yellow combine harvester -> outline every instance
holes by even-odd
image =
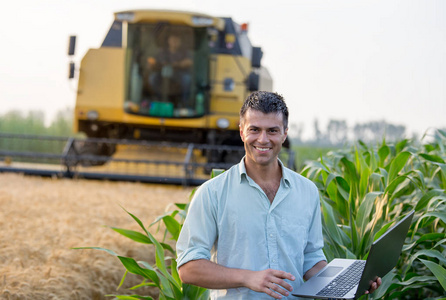
[[[262,48],[252,46],[247,34],[247,24],[239,25],[230,18],[219,18],[197,13],[161,10],[136,10],[115,13],[115,19],[100,48],[88,50],[77,69],[73,61],[70,66],[70,78],[74,78],[77,70],[79,74],[74,120],[74,130],[86,134],[84,138],[0,134],[0,172],[16,172],[44,176],[156,182],[191,185],[199,185],[210,177],[208,173],[214,168],[226,169],[239,161],[244,153],[238,127],[240,106],[251,90],[272,90],[272,81],[267,70],[261,66]],[[294,164],[293,151],[282,151],[282,160],[291,168]],[[76,39],[73,35],[70,39],[69,55],[74,55]]]
[[[75,131],[85,133],[87,137],[189,143],[213,146],[225,145],[242,146],[238,131],[239,110],[243,101],[251,90],[272,90],[272,80],[268,72],[261,64],[262,48],[252,46],[247,34],[247,24],[239,25],[230,18],[219,18],[199,13],[161,10],[133,10],[115,13],[115,19],[100,48],[88,50],[80,64],[78,91],[75,110]],[[203,151],[208,163],[233,163],[240,160],[240,153],[234,152]],[[81,151],[98,155],[111,155],[117,150],[114,146],[89,142]]]

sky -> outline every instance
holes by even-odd
[[[273,90],[285,96],[290,113],[290,123],[303,127],[305,137],[312,136],[314,120],[318,120],[320,128],[324,129],[330,119],[346,120],[349,127],[371,121],[382,121],[405,126],[409,135],[414,132],[421,135],[431,128],[446,128],[446,1],[440,0],[362,0],[244,0],[170,0],[166,1],[114,0],[77,1],[59,0],[15,0],[3,5],[0,21],[0,115],[12,110],[42,110],[50,121],[58,111],[74,107],[76,94],[76,80],[68,80],[68,66],[70,59],[67,54],[69,35],[77,35],[77,46],[74,60],[78,65],[88,49],[100,46],[113,20],[113,12],[131,9],[169,9],[193,11],[224,17],[232,17],[236,23],[249,23],[249,35],[253,45],[262,47],[264,54],[262,62],[272,75],[274,82]]]

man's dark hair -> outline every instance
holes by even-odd
[[[288,128],[288,119],[289,113],[284,98],[280,95],[276,93],[269,92],[263,91],[255,91],[250,94],[246,99],[243,104],[240,111],[240,118],[242,122],[246,113],[248,109],[256,110],[266,114],[271,113],[275,113],[279,114],[281,113],[283,117],[283,121],[284,129]]]

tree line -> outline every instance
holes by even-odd
[[[49,125],[45,125],[45,114],[41,111],[35,111],[23,112],[16,110],[10,111],[0,115],[0,133],[26,134],[60,136],[69,136],[73,135],[72,127],[73,121],[73,112],[71,108],[66,108],[57,112],[55,118],[51,121]]]
[[[417,140],[417,135],[408,136],[405,125],[400,125],[389,123],[385,120],[373,121],[362,123],[358,123],[351,127],[348,126],[346,120],[330,119],[325,128],[321,128],[318,120],[316,119],[313,124],[314,133],[312,137],[306,140],[303,139],[303,127],[295,124],[291,124],[291,129],[294,134],[291,138],[294,144],[309,144],[323,146],[334,146],[338,147],[360,140],[367,144],[376,143],[384,140],[393,142],[401,139],[405,137]]]

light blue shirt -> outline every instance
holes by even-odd
[[[326,259],[322,251],[323,242],[319,196],[316,186],[308,179],[284,167],[280,161],[283,176],[273,202],[271,203],[262,189],[247,175],[243,158],[241,162],[215,178],[208,181],[198,188],[192,201],[176,247],[178,267],[192,260],[204,259],[211,260],[226,267],[252,270],[256,271],[270,268],[289,272],[296,277],[295,281],[289,281],[294,289],[303,283],[303,275],[318,262]],[[222,290],[211,290],[211,299],[273,299],[270,296],[244,288]],[[298,299],[290,295],[287,299]]]

